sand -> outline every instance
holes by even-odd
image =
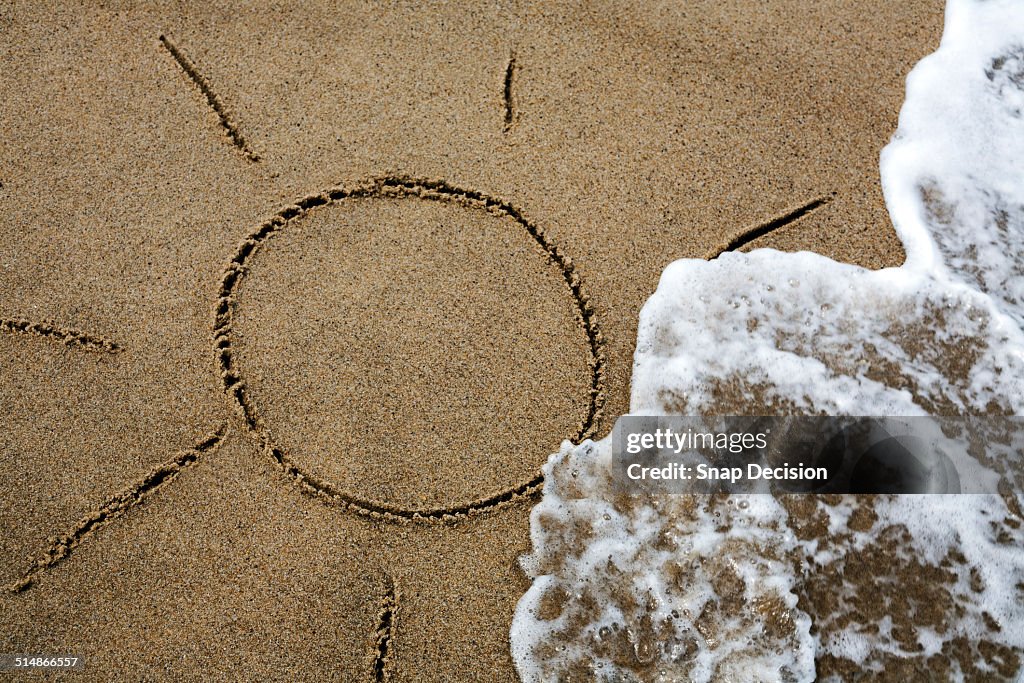
[[[0,595],[0,652],[73,653],[86,658],[82,679],[513,681],[507,636],[513,607],[528,585],[516,558],[529,549],[529,511],[538,491],[537,469],[564,438],[604,434],[626,409],[637,314],[665,265],[680,257],[707,257],[724,246],[808,249],[871,268],[900,264],[903,255],[885,211],[878,178],[878,153],[895,128],[906,72],[939,43],[943,6],[934,2],[632,4],[432,6],[311,3],[301,8],[181,5],[163,8],[23,3],[0,8],[0,202],[5,218],[0,240],[0,583],[21,590]]]

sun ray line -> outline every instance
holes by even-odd
[[[251,162],[258,162],[262,159],[250,146],[221,97],[215,92],[210,81],[200,73],[196,64],[167,36],[162,34],[158,37],[162,45],[174,59],[189,79],[197,86],[219,118],[221,125],[225,130],[233,145],[238,148]]]
[[[757,239],[792,223],[829,203],[836,197],[834,192],[814,199],[786,212],[782,215],[742,231],[716,247],[709,252],[705,259],[711,261],[726,252],[738,250]]]
[[[192,447],[182,451],[150,472],[147,476],[107,499],[99,508],[80,520],[71,531],[56,539],[34,559],[22,577],[9,586],[9,592],[22,593],[34,584],[39,574],[53,567],[68,557],[84,540],[115,519],[123,516],[173,480],[186,468],[199,460],[203,455],[216,451],[224,440],[228,425],[224,423]]]
[[[0,318],[0,332],[29,334],[58,341],[69,346],[78,347],[91,351],[110,353],[117,353],[123,350],[120,345],[104,337],[68,328],[60,327],[48,322],[33,322],[25,319],[9,318]]]

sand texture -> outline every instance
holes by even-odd
[[[522,4],[325,3],[297,6],[190,3],[134,7],[113,3],[0,5],[0,530],[0,584],[0,633],[0,653],[74,653],[88,662],[75,680],[171,680],[514,681],[507,636],[514,606],[528,585],[516,558],[529,549],[529,510],[542,483],[537,470],[563,439],[604,435],[627,408],[637,314],[669,261],[756,246],[810,250],[872,268],[901,263],[903,255],[886,213],[878,178],[878,153],[895,129],[906,72],[939,43],[941,2],[779,2]]]

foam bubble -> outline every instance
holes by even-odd
[[[1024,664],[1024,546],[1019,493],[1001,496],[807,497],[776,500],[770,497],[620,496],[611,489],[610,440],[564,447],[547,463],[544,497],[531,516],[532,553],[527,567],[535,583],[518,605],[512,630],[513,657],[523,680],[693,681],[842,679],[844,670],[880,671],[894,665],[951,679],[1014,680]],[[941,48],[913,68],[895,137],[881,154],[882,182],[890,215],[909,256],[903,267],[873,272],[810,253],[787,254],[769,250],[727,254],[714,261],[682,260],[669,265],[640,316],[631,398],[632,413],[898,415],[1021,414],[1024,401],[1024,33],[1024,3],[1001,0],[949,0]]]

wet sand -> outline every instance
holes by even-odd
[[[878,179],[878,153],[895,128],[906,72],[939,43],[942,3],[725,3],[678,7],[668,3],[416,7],[314,3],[299,9],[191,6],[133,9],[15,4],[0,11],[0,202],[5,218],[0,247],[0,583],[21,589],[0,594],[0,653],[78,654],[86,659],[83,679],[303,679],[427,681],[516,680],[507,644],[512,609],[528,585],[515,559],[529,549],[529,511],[540,484],[536,471],[562,439],[604,434],[626,409],[638,310],[672,259],[710,256],[723,247],[805,249],[873,268],[899,264],[904,256],[887,217]],[[826,590],[802,596],[808,612],[828,609]]]

